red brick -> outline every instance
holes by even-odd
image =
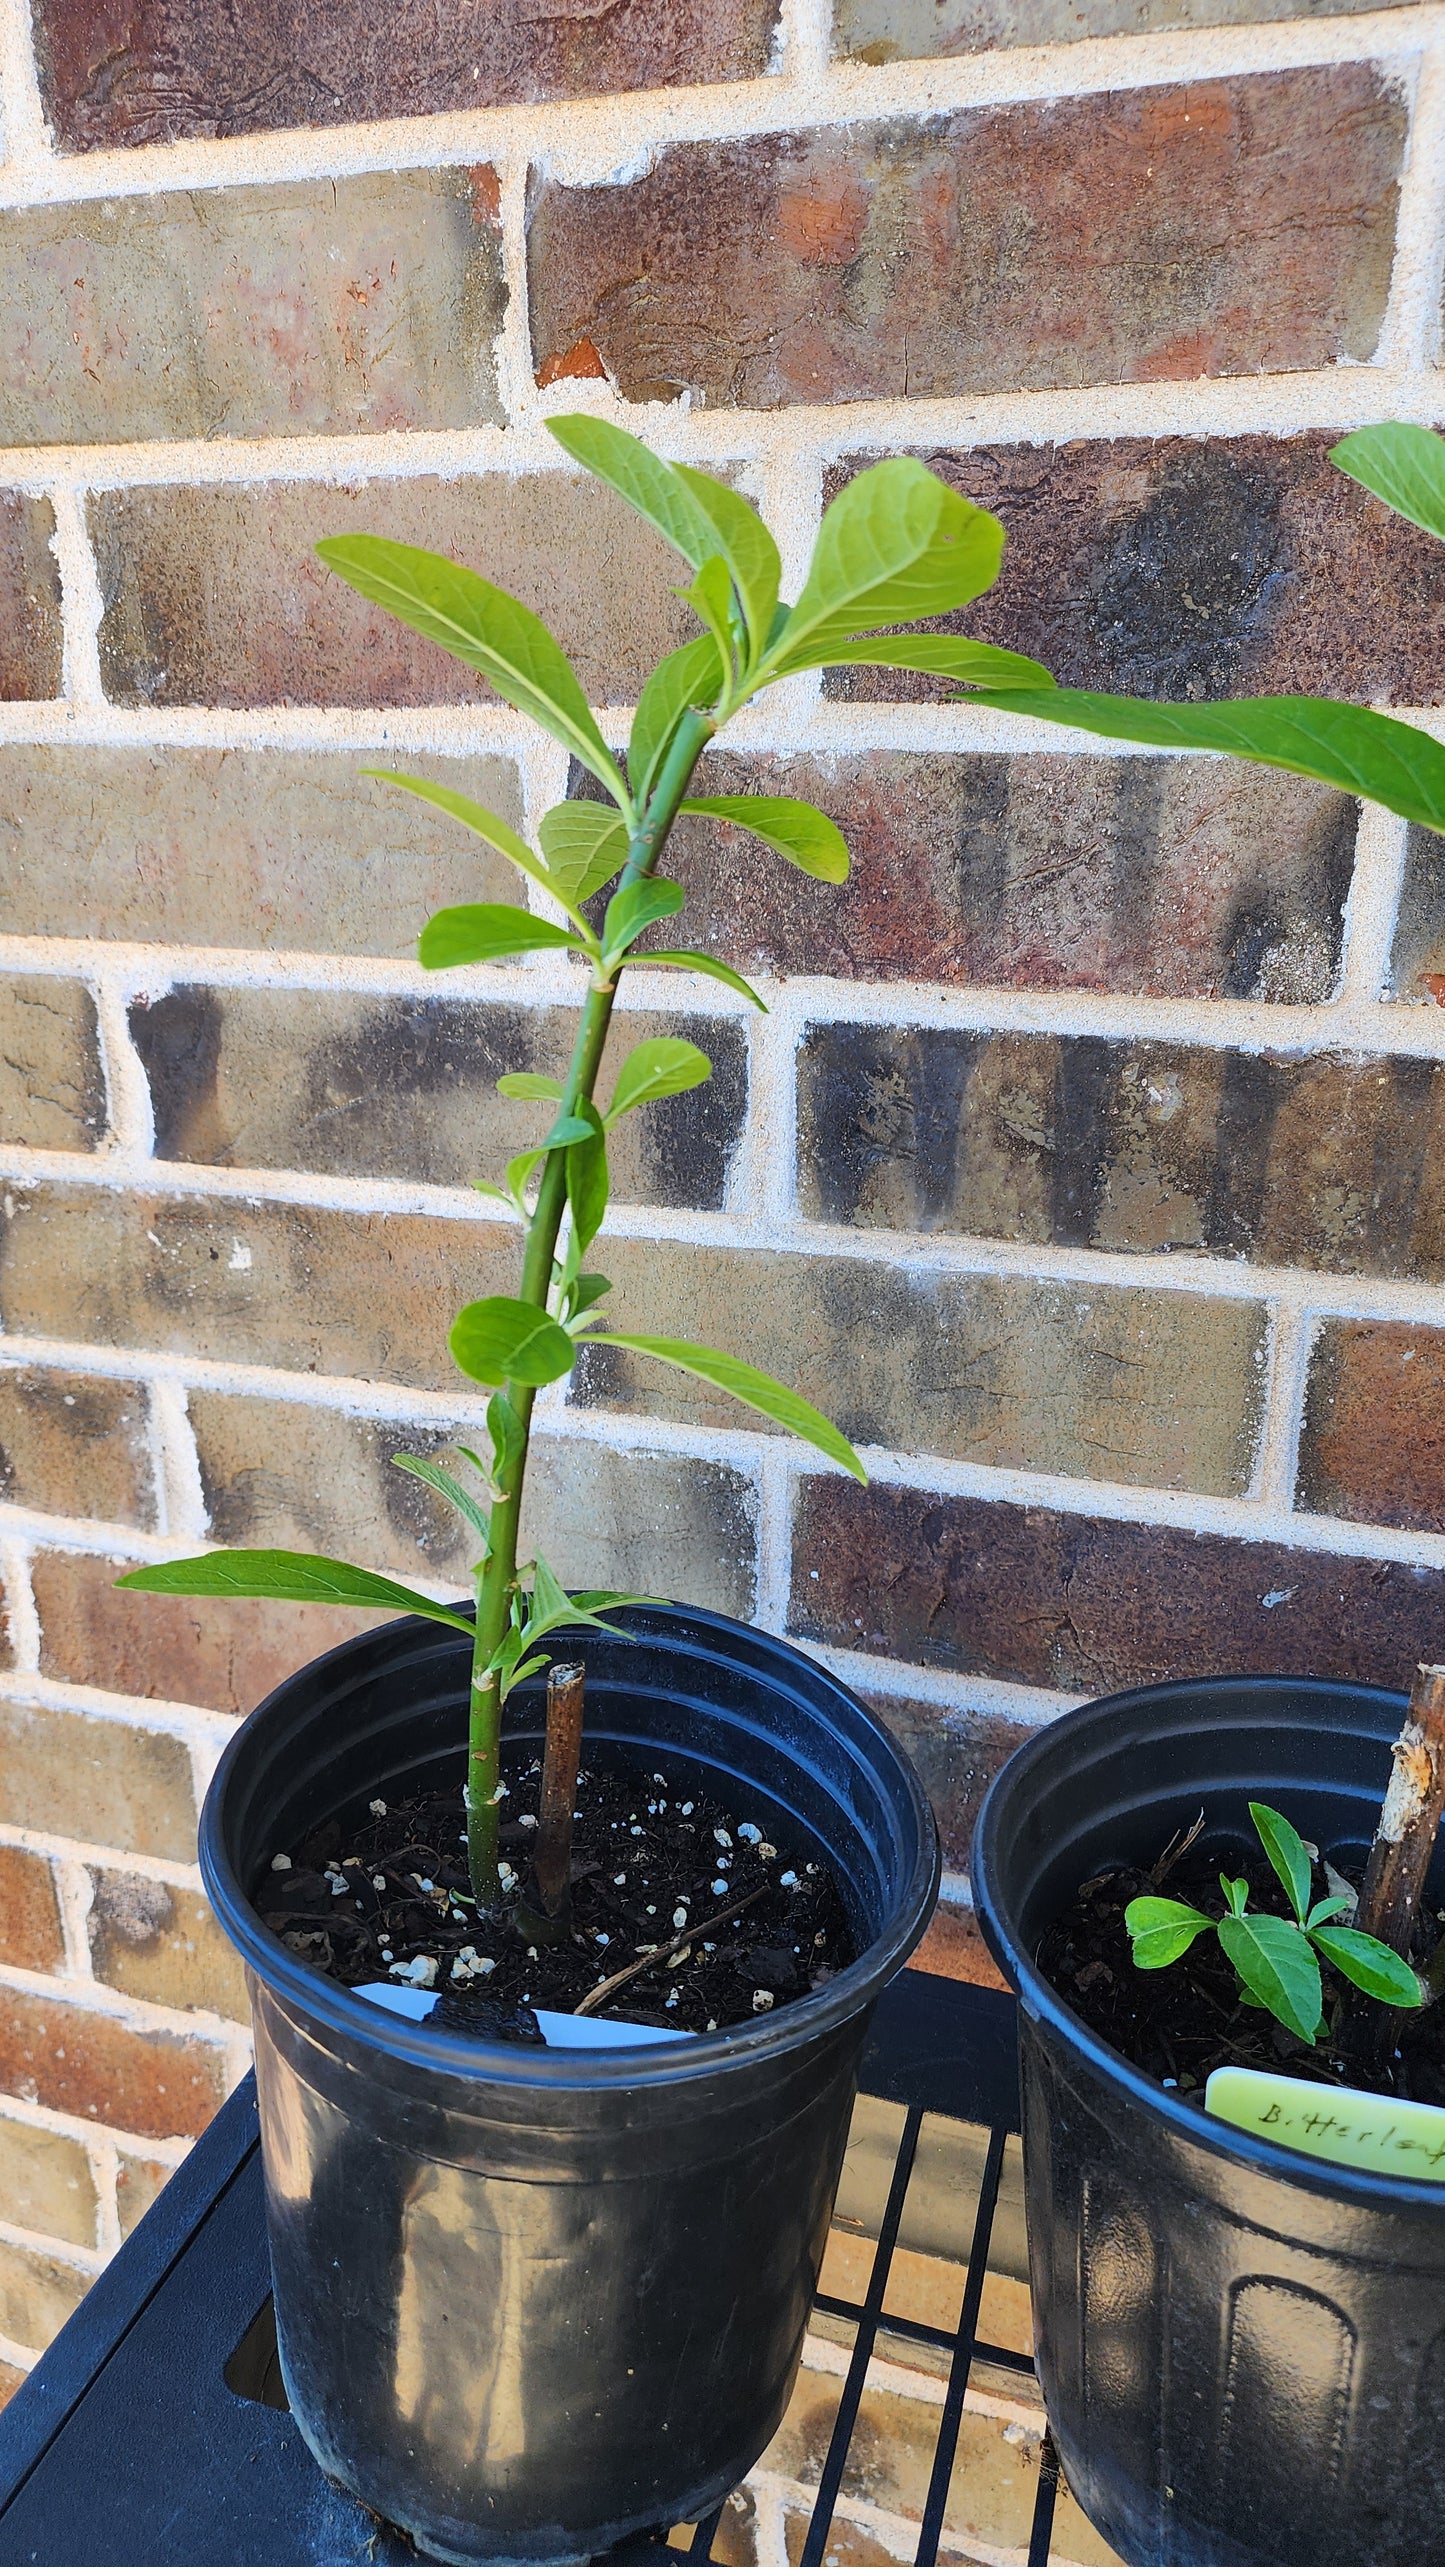
[[[116,1589],[114,1582],[125,1563],[81,1555],[41,1552],[34,1562],[33,1583],[42,1632],[41,1666],[46,1675],[146,1699],[176,1700],[234,1715],[248,1712],[288,1674],[353,1634],[395,1617],[305,1606],[152,1595]]]
[[[38,1972],[55,1972],[63,1963],[64,1943],[54,1877],[49,1861],[19,1848],[0,1845],[0,1961]]]
[[[1299,1463],[1297,1503],[1316,1512],[1431,1531],[1445,1531],[1445,1331],[1408,1323],[1335,1319],[1324,1322],[1312,1356]]]
[[[1000,517],[1009,534],[1001,578],[987,597],[945,624],[1040,658],[1061,684],[1176,699],[1297,692],[1425,705],[1441,702],[1445,684],[1439,644],[1439,547],[1328,463],[1334,432],[1286,437],[1123,439],[926,453],[928,466]],[[839,697],[918,700],[948,692],[936,680],[862,670],[837,672],[825,683]],[[828,488],[835,490],[858,464],[834,469]]]
[[[909,1966],[927,1973],[1002,1990],[1007,1986],[984,1943],[976,1918],[970,1910],[940,1907],[936,1910]]]
[[[1438,832],[1414,826],[1408,831],[1406,859],[1389,972],[1389,994],[1402,1002],[1437,1006],[1445,995],[1445,846]]]
[[[589,338],[626,399],[679,398],[750,408],[1312,368],[1373,353],[1389,287],[1405,110],[1372,66],[1356,64],[957,112],[925,122],[829,127],[805,135],[680,144],[660,153],[644,175],[612,187],[539,187],[528,237],[534,360],[538,370]]]
[[[109,2016],[0,1988],[0,2089],[30,2102],[148,2138],[199,2135],[224,2099],[224,2082],[218,2053],[191,2040],[158,2033],[140,2034]]]
[[[24,2383],[27,2373],[4,2361],[0,2361],[0,2408],[4,2407]]]
[[[34,700],[53,697],[60,692],[62,655],[61,602],[58,566],[50,549],[55,519],[49,500],[0,489],[0,700]]]
[[[842,827],[853,861],[846,885],[820,884],[760,850],[726,823],[684,819],[672,843],[687,890],[686,938],[748,970],[1029,988],[1093,988],[1163,996],[1246,997],[1279,1003],[1322,1001],[1337,979],[1343,905],[1351,877],[1358,806],[1302,780],[1219,760],[1052,756],[930,755],[876,751],[828,758],[709,755],[704,772],[706,792],[791,794],[819,804]]]
[[[107,690],[120,704],[252,706],[279,704],[424,705],[494,700],[481,678],[378,608],[367,605],[313,556],[323,536],[369,530],[468,562],[542,614],[570,656],[592,702],[631,702],[656,659],[696,632],[695,619],[673,594],[678,561],[620,499],[596,482],[550,472],[531,478],[403,479],[348,488],[298,483],[139,488],[98,494],[89,505],[106,606],[99,642]]]
[[[1293,1547],[876,1485],[865,1491],[839,1479],[805,1481],[798,1504],[791,1627],[801,1636],[893,1658],[1096,1695],[1165,1678],[1243,1672],[1333,1676],[1402,1687],[1417,1660],[1437,1655],[1445,1606],[1445,1570],[1329,1555]]]
[[[250,0],[243,11],[216,0],[40,0],[34,16],[46,108],[64,149],[86,150],[271,129],[431,114],[500,104],[752,77],[767,69],[777,0],[609,0],[609,5],[537,8],[527,0],[396,0],[382,13],[358,0],[333,0],[322,10],[297,7],[296,0]]]

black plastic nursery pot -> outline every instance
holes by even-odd
[[[626,1613],[627,1640],[587,1632],[587,1758],[639,1760],[754,1816],[788,1849],[833,1865],[861,1957],[825,1987],[745,2027],[650,2047],[579,2051],[487,2043],[395,2017],[307,1968],[262,1924],[249,1896],[271,1858],[324,1818],[461,1779],[469,1647],[437,1626],[409,1618],[342,1646],[287,1680],[249,1718],[221,1760],[201,1821],[201,1867],[218,1915],[246,1962],[251,1998],[279,2350],[292,2413],[321,2467],[442,2560],[582,2560],[634,2531],[692,2518],[717,2503],[751,2468],[779,2423],[795,2376],[846,2138],[860,2054],[874,2000],[917,1942],[936,1897],[939,1852],[928,1802],[889,1732],[828,1672],[780,1642],[712,1613],[659,1606]],[[506,1737],[523,1757],[540,1744],[544,1706],[536,1685],[512,1696]]]
[[[1131,2067],[1074,2018],[1033,1964],[1041,1933],[1090,1874],[1122,1860],[1148,1865],[1202,1807],[1220,1859],[1255,1842],[1245,1806],[1252,1796],[1279,1807],[1330,1858],[1361,1861],[1373,1834],[1406,1697],[1349,1683],[1249,1678],[1167,1684],[1090,1703],[1033,1736],[998,1775],[979,1814],[973,1875],[983,1935],[1020,1998],[1020,2060],[1031,2277],[1040,2378],[1065,2471],[1086,2513],[1130,2567],[1445,2567],[1445,2189],[1327,2165],[1232,2130]]]

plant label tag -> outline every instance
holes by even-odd
[[[1237,2128],[1329,2162],[1377,2173],[1445,2184],[1445,2109],[1328,2086],[1236,2066],[1224,2066],[1211,2073],[1205,2089],[1205,2109]]]
[[[604,2048],[673,2042],[696,2037],[686,2031],[564,2013],[539,2008],[533,2010],[547,2047]],[[427,2019],[438,2001],[435,1992],[402,1984],[368,1983],[354,1987],[350,1992],[415,2021]]]

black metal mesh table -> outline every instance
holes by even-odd
[[[0,2418],[0,2567],[267,2567],[405,2567],[413,2547],[320,2476],[289,2417],[275,2366],[254,2093],[249,2079],[228,2104]],[[936,2375],[936,2432],[917,2529],[915,2567],[935,2567],[941,2542],[960,2553],[945,2524],[971,2376],[979,2366],[1035,2397],[1029,2355],[979,2332],[1006,2143],[1018,2124],[1013,2003],[995,1993],[908,1971],[880,2003],[864,2064],[863,2092],[904,2109],[888,2126],[894,2156],[861,2298],[824,2290],[816,2305],[842,2371],[838,2399],[793,2567],[824,2567],[878,2342],[914,2347]],[[927,2114],[974,2126],[981,2152],[960,2318],[952,2328],[890,2311],[889,2286]],[[1037,2567],[1048,2561],[1059,2476],[1045,2435],[1032,2498],[1026,2553],[1010,2541],[1010,2555]],[[724,2555],[717,2515],[672,2540],[699,2559]]]

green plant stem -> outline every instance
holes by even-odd
[[[501,1682],[495,1660],[509,1629],[517,1575],[519,1528],[535,1390],[509,1381],[503,1390],[521,1428],[517,1451],[496,1485],[491,1517],[491,1549],[477,1573],[477,1615],[471,1679],[466,1797],[468,1860],[472,1892],[483,1912],[494,1912],[501,1900],[499,1872]],[[718,725],[709,715],[686,714],[629,841],[628,856],[616,887],[619,892],[653,871],[700,756]],[[557,1243],[567,1199],[565,1148],[549,1152],[527,1233],[519,1298],[545,1310],[550,1296]],[[593,1100],[622,965],[608,976],[595,972],[583,1007],[558,1117],[574,1115],[580,1102]]]

